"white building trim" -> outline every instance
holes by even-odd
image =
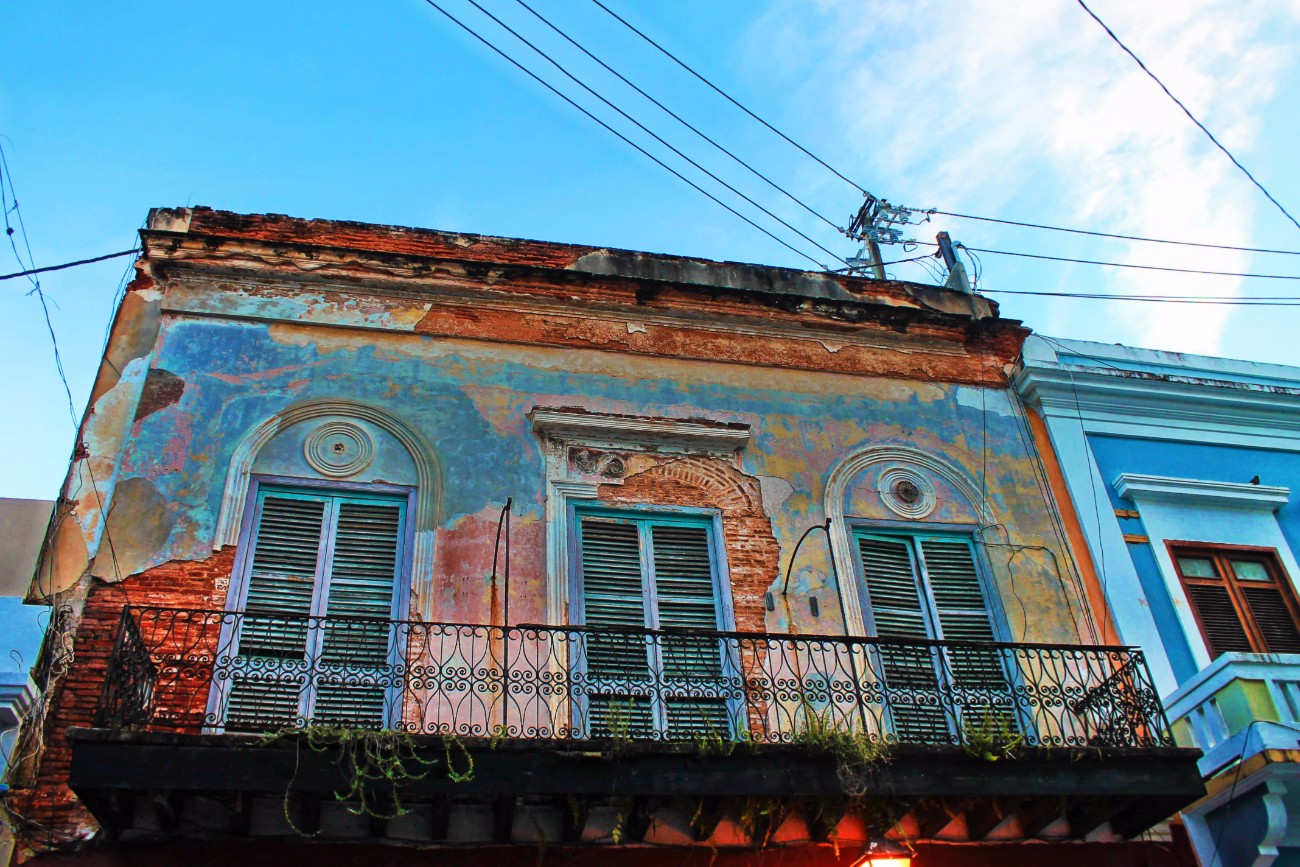
[[[1136,501],[1173,500],[1225,507],[1255,509],[1274,511],[1288,502],[1290,490],[1285,487],[1232,483],[1137,474],[1121,473],[1113,482],[1120,497]]]
[[[1300,452],[1300,368],[1295,368],[1033,336],[1028,339],[1014,382],[1027,403],[1042,415],[1095,563],[1102,574],[1107,603],[1124,643],[1144,646],[1160,693],[1171,694],[1177,685],[1109,497],[1108,485],[1100,476],[1088,437],[1094,435]],[[1294,558],[1271,513],[1289,502],[1288,488],[1122,473],[1114,482],[1118,495],[1136,502],[1158,566],[1194,658],[1204,668],[1210,660],[1164,540],[1274,546],[1294,583],[1298,577]]]

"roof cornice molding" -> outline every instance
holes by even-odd
[[[1045,415],[1081,420],[1090,432],[1158,438],[1170,438],[1300,450],[1300,389],[1219,380],[1036,362],[1022,366],[1015,376],[1015,385],[1028,402]]]
[[[1290,489],[1286,487],[1223,482],[1125,473],[1116,476],[1114,487],[1121,498],[1137,501],[1172,501],[1246,509],[1258,509],[1274,511],[1289,502]]]
[[[817,272],[716,262],[717,266],[742,269],[714,283],[695,279],[686,257],[666,257],[683,264],[680,273],[653,269],[640,273],[613,265],[595,251],[568,265],[523,259],[497,261],[461,255],[455,250],[419,253],[299,240],[275,240],[151,229],[141,232],[144,266],[157,278],[197,274],[209,279],[214,277],[265,281],[286,278],[291,282],[313,283],[335,280],[355,291],[358,286],[387,283],[386,290],[419,295],[421,291],[397,285],[403,281],[464,280],[489,286],[541,278],[561,285],[611,280],[658,290],[665,286],[714,299],[724,297],[754,301],[821,317],[834,327],[879,319],[897,330],[902,323],[920,321],[952,330],[955,338],[962,339],[977,323],[982,332],[1028,334],[1019,321],[997,317],[996,305],[981,296],[965,295],[922,284],[890,281],[867,292],[849,291],[835,279]],[[786,285],[772,276],[786,277]]]
[[[582,410],[539,408],[530,413],[533,432],[555,440],[643,445],[653,443],[706,451],[733,453],[744,448],[750,440],[750,429],[748,425],[703,422],[662,418],[637,417],[586,412]]]

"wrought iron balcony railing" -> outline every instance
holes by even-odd
[[[491,626],[341,618],[286,617],[257,613],[126,607],[104,681],[97,726],[199,732],[264,732],[315,725],[402,729],[417,734],[557,740],[613,739],[662,741],[716,739],[792,744],[839,731],[902,744],[1155,747],[1172,745],[1162,707],[1140,650],[1118,647],[908,641],[870,638],[544,626]]]

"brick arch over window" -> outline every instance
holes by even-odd
[[[225,484],[213,544],[214,549],[236,545],[248,492],[250,473],[259,453],[278,433],[304,421],[325,416],[351,417],[371,423],[390,434],[406,449],[416,467],[417,489],[415,504],[415,540],[412,555],[412,586],[418,588],[431,586],[433,575],[433,549],[441,487],[441,472],[432,446],[418,430],[396,415],[368,404],[344,399],[320,399],[294,404],[272,415],[244,435],[232,454]]]
[[[764,596],[778,569],[779,549],[770,520],[763,508],[759,480],[743,473],[722,458],[689,456],[673,459],[627,477],[622,484],[604,484],[599,487],[598,499],[603,503],[718,508],[720,512],[736,626],[739,631],[765,631],[765,611]]]

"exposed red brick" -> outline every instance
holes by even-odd
[[[95,821],[67,786],[72,750],[65,734],[70,727],[87,727],[93,724],[108,665],[125,606],[224,609],[226,590],[217,588],[218,579],[230,579],[236,549],[228,547],[201,561],[172,561],[113,584],[94,583],[89,590],[75,638],[74,661],[65,677],[50,688],[44,747],[32,788],[16,788],[9,796],[16,810],[34,823],[66,832],[79,828],[95,828]],[[195,690],[191,695],[178,695],[174,689],[165,697],[168,704],[189,708],[189,723],[196,726],[206,701],[206,690]],[[26,841],[35,849],[40,849],[40,840]]]
[[[621,484],[601,485],[598,498],[606,503],[707,507],[719,508],[737,630],[765,632],[765,611],[764,596],[778,569],[779,547],[764,509],[758,480],[746,475],[724,460],[710,457],[689,456],[671,460],[630,476]]]

